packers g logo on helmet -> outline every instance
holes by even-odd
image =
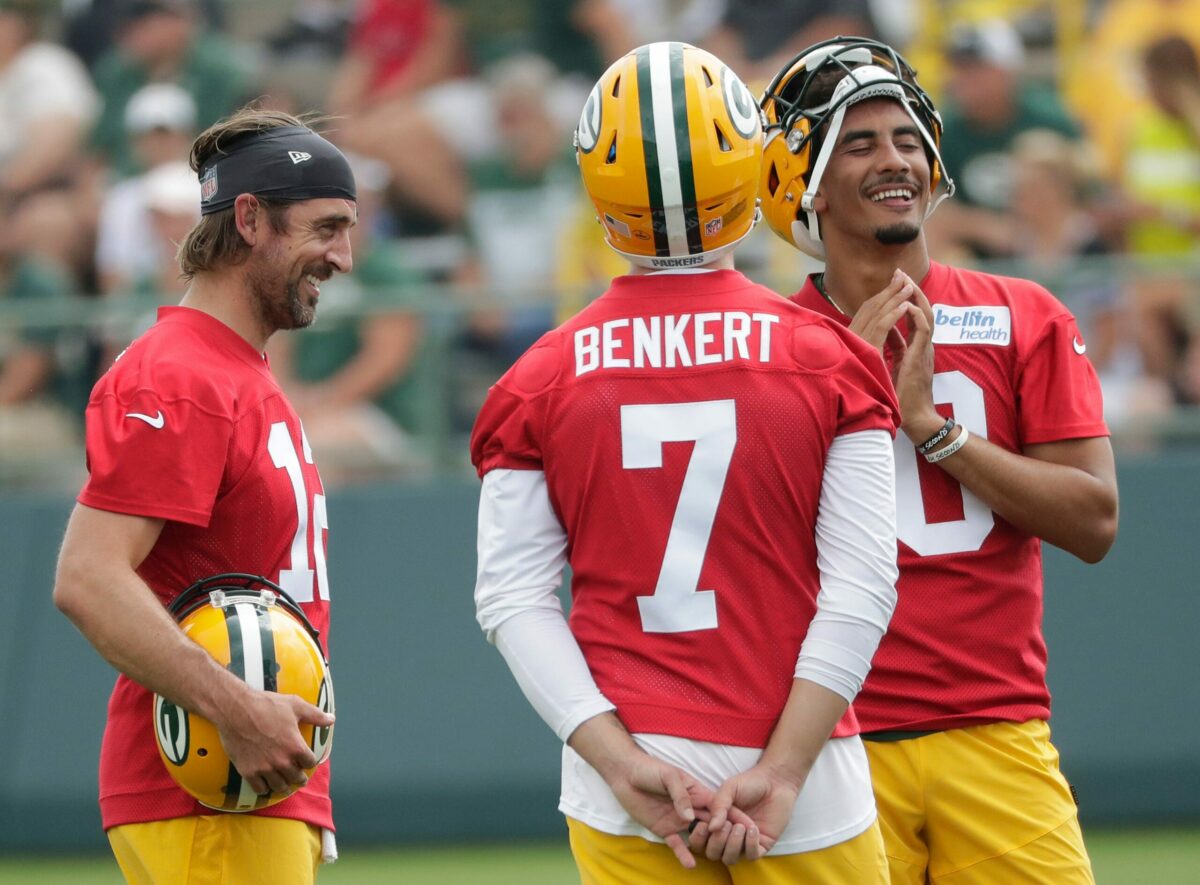
[[[684,43],[662,42],[642,46],[613,63],[591,90],[575,133],[576,154],[584,185],[597,210],[608,244],[631,262],[649,268],[691,267],[706,264],[727,253],[749,232],[758,218],[757,195],[762,153],[762,118],[753,97],[739,78],[714,55]]]
[[[254,688],[297,695],[326,712],[334,713],[333,689],[327,664],[317,634],[297,604],[279,586],[261,577],[241,574],[221,574],[195,583],[181,594],[169,607],[185,634]],[[154,731],[161,759],[175,782],[204,806],[218,810],[242,812],[263,808],[286,799],[293,791],[260,795],[253,792],[229,760],[213,723],[156,694],[153,705]],[[330,756],[333,728],[301,724],[300,730],[320,764]]]
[[[936,195],[927,208],[926,217],[954,190],[954,184],[946,172],[940,156],[941,118],[931,100],[917,82],[915,70],[890,46],[867,38],[839,37],[813,45],[799,54],[780,70],[759,100],[767,128],[760,193],[764,214],[771,229],[786,241],[818,259],[825,256],[813,203],[847,109],[858,101],[874,98],[893,98],[909,113],[921,134],[931,162],[930,193]]]

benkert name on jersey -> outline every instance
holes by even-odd
[[[576,377],[601,368],[673,368],[711,365],[739,360],[762,363],[770,362],[772,326],[780,322],[780,316],[771,313],[736,311],[718,311],[613,319],[599,325],[580,328],[574,334]]]

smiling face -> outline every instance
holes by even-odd
[[[914,121],[897,101],[888,99],[870,99],[856,103],[848,110],[821,184],[816,206],[820,214],[822,238],[827,242],[848,237],[890,246],[911,243],[919,237],[929,201],[930,166],[923,139]]]
[[[314,320],[321,282],[331,277],[334,272],[348,273],[352,268],[350,232],[357,219],[357,208],[354,201],[330,198],[301,201],[288,207],[282,232],[276,231],[264,221],[266,236],[252,253],[248,268],[248,279],[261,320],[269,331],[308,327]]]

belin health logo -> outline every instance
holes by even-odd
[[[1008,306],[959,307],[935,304],[933,308],[935,317],[933,340],[934,344],[950,344],[1008,346],[1011,341],[1011,316]]]

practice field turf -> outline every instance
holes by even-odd
[[[547,885],[573,885],[578,882],[564,839],[563,844],[442,846],[431,848],[351,848],[338,863],[321,871],[320,885]],[[1200,828],[1139,830],[1088,830],[1087,837],[1098,885],[1197,885],[1200,881]],[[0,859],[0,885],[120,885],[122,880],[109,856],[65,859]]]

